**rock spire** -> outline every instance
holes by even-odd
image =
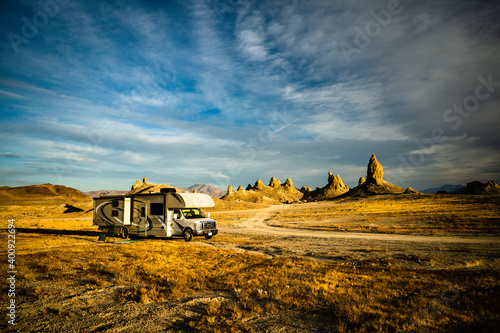
[[[281,184],[281,183],[277,178],[273,177],[272,177],[270,181],[269,186],[274,188],[276,189],[280,188]]]
[[[383,168],[381,164],[377,161],[376,157],[373,153],[368,164],[366,182],[369,183],[381,184],[383,181]]]
[[[265,186],[262,181],[261,179],[258,179],[255,184],[253,188],[256,189],[261,190],[265,188]]]

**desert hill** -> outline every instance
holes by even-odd
[[[259,203],[270,203],[275,204],[297,202],[301,200],[304,195],[304,193],[294,187],[291,179],[289,178],[282,184],[277,178],[272,177],[267,187],[260,179],[256,181],[253,187],[249,184],[245,190],[240,185],[236,191],[233,191],[232,186],[229,184],[227,194],[220,199],[224,200],[241,201]]]
[[[39,216],[53,217],[70,213],[90,214],[92,207],[92,199],[76,189],[60,185],[44,184],[42,185],[35,185],[16,187],[0,187],[0,216],[7,218],[13,218]]]
[[[9,186],[0,187],[0,200],[14,200],[35,199],[48,199],[56,197],[65,197],[71,200],[88,200],[88,197],[77,189],[72,188],[60,185],[47,184],[16,187],[7,187]]]
[[[387,194],[410,193],[419,193],[411,188],[406,189],[393,184],[386,181],[382,181],[382,182],[378,184],[370,183],[363,183],[352,189],[343,196],[344,197],[353,196],[351,197],[364,196],[383,194]]]

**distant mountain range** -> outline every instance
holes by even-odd
[[[445,184],[440,187],[436,188],[431,188],[419,191],[422,193],[429,194],[434,194],[438,192],[439,191],[444,191],[448,193],[458,193],[464,190],[465,190],[466,187],[462,185],[455,185]]]
[[[184,188],[176,188],[181,192],[193,192],[195,189],[199,193],[207,194],[215,198],[219,198],[225,195],[227,191],[224,191],[211,185],[203,184],[195,184],[186,189]],[[95,191],[83,192],[88,196],[92,198],[98,197],[104,195],[125,195],[128,191],[104,190],[97,190]]]
[[[211,185],[203,184],[194,184],[187,189],[191,192],[196,189],[197,192],[207,194],[215,198],[219,198],[225,195],[226,195],[227,192]]]

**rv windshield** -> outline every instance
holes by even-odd
[[[204,213],[198,208],[193,208],[189,209],[181,209],[183,214],[185,218],[189,219],[198,218],[204,218],[206,217]]]

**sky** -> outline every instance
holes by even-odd
[[[430,0],[379,0],[246,1],[242,0],[122,1],[20,0],[1,2],[0,18],[0,186],[18,186],[47,183],[66,185],[85,191],[104,189],[125,190],[146,175],[148,182],[187,187],[198,182],[222,188],[252,185],[260,178],[267,184],[273,176],[283,181],[291,177],[295,186],[324,187],[330,172],[338,174],[349,187],[355,187],[373,153],[384,168],[384,179],[402,187],[421,189],[475,181],[500,180],[500,5],[499,1]]]

